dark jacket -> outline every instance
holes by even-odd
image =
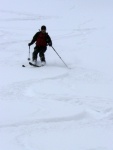
[[[30,44],[31,45],[35,43],[36,41],[37,43],[37,40],[41,32],[42,31],[40,31],[36,33],[33,38]],[[42,33],[45,34],[46,41],[48,45],[52,46],[52,41],[49,35],[47,34],[49,33],[44,32],[46,33]]]

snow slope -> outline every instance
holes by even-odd
[[[27,0],[21,1],[9,0],[1,1],[0,10],[0,91],[0,150],[81,150],[113,150],[113,77],[113,49],[112,51],[113,43],[112,41],[113,37],[113,23],[112,19],[113,13],[113,4],[112,0],[62,0],[40,0]],[[27,45],[31,40],[34,34],[40,29],[41,25],[47,25],[47,31],[50,35],[53,41],[53,46],[68,66],[68,70],[56,54],[50,46],[46,53],[47,66],[39,68],[34,68],[28,65],[29,50]],[[34,45],[30,49],[32,54]],[[24,63],[25,68],[21,67]]]

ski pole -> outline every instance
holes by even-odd
[[[29,54],[28,61],[30,61],[30,45],[29,48]]]
[[[64,62],[60,56],[54,48],[54,47],[51,46],[56,53],[65,65],[68,69],[69,69],[65,62]]]

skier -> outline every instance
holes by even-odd
[[[40,59],[43,65],[46,63],[45,56],[45,54],[43,53],[45,53],[47,49],[47,45],[52,46],[52,41],[50,37],[46,31],[46,26],[42,25],[44,26],[41,26],[41,31],[37,32],[34,36],[31,42],[29,43],[28,44],[29,47],[36,42],[36,46],[34,47],[34,51],[32,55],[32,59],[35,65],[37,65],[37,61],[38,53],[40,58]]]

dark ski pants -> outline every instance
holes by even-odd
[[[45,61],[45,57],[44,53],[46,52],[47,48],[48,47],[40,47],[36,46],[35,48],[34,46],[34,52],[33,52],[32,56],[33,62],[35,59],[36,61],[39,53],[39,55],[41,61]]]

